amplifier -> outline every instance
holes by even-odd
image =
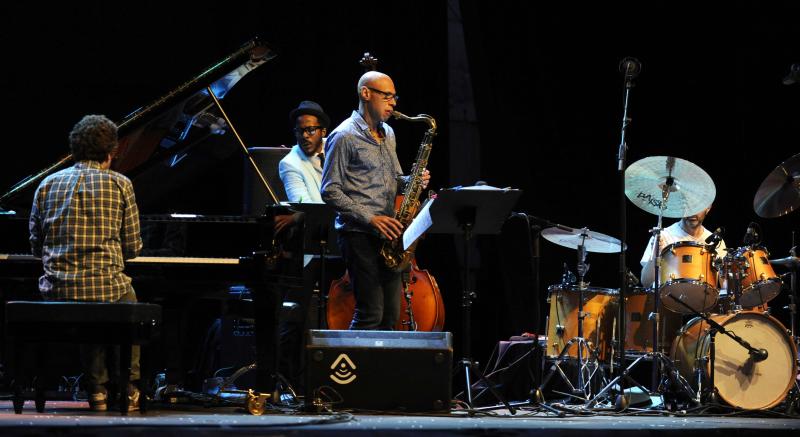
[[[333,409],[346,408],[388,411],[436,411],[449,410],[452,388],[452,369],[453,363],[452,334],[448,332],[364,331],[352,330],[310,330],[306,349],[307,355],[306,390],[305,397],[307,406],[323,403],[331,403]]]

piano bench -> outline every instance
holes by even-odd
[[[129,382],[132,345],[145,345],[157,336],[161,325],[161,307],[155,304],[126,302],[111,303],[103,302],[25,301],[11,301],[6,303],[5,314],[6,335],[13,345],[15,356],[13,405],[16,414],[21,414],[24,402],[22,394],[22,377],[26,369],[21,366],[24,346],[31,343],[105,344],[119,346],[120,350],[118,387],[121,393],[126,393]],[[33,371],[37,377],[35,401],[37,412],[43,413],[45,404],[43,376],[47,357],[37,350]],[[143,415],[146,411],[147,385],[144,361],[140,358],[141,377],[139,382],[140,398],[140,410]],[[123,415],[128,413],[128,396],[122,395],[118,404]]]

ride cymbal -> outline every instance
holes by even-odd
[[[769,263],[776,266],[788,268],[794,268],[800,266],[800,257],[791,256],[783,258],[777,259],[773,259],[769,260]]]
[[[716,194],[716,190],[713,180],[704,170],[689,161],[678,158],[662,156],[654,156],[641,159],[630,165],[625,171],[625,193],[634,205],[652,214],[659,215],[664,192],[668,190],[669,194],[666,204],[663,210],[663,217],[680,218],[691,216],[710,206],[713,202]]]
[[[753,204],[756,214],[765,218],[773,218],[788,214],[800,206],[800,154],[796,154],[777,166],[762,182],[754,198]]]

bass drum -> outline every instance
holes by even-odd
[[[715,335],[714,383],[722,400],[735,407],[749,410],[768,409],[777,405],[785,398],[797,375],[797,350],[784,326],[773,317],[754,311],[745,311],[733,314],[714,316],[710,318],[749,343],[753,348],[764,349],[769,353],[766,360],[755,362],[746,349],[726,335],[719,333]],[[681,375],[697,387],[696,371],[702,369],[704,386],[710,382],[710,336],[708,323],[700,318],[694,318],[683,328],[673,343],[671,355]]]

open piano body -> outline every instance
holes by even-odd
[[[273,51],[257,40],[252,40],[191,79],[148,105],[133,112],[119,122],[120,146],[111,168],[127,175],[133,182],[140,211],[144,248],[138,258],[126,262],[126,272],[132,279],[139,301],[180,302],[189,308],[197,298],[226,298],[232,286],[251,289],[254,307],[257,363],[256,390],[263,392],[273,392],[278,360],[278,317],[281,305],[280,278],[274,271],[274,243],[271,217],[231,215],[231,209],[241,210],[241,195],[230,194],[241,190],[241,173],[232,177],[219,171],[222,166],[242,171],[243,148],[235,142],[230,127],[209,94],[209,87],[220,100],[243,77],[273,57]],[[51,166],[15,185],[0,198],[0,269],[0,301],[30,298],[38,296],[38,279],[42,273],[41,262],[29,254],[27,219],[33,193],[40,179],[73,163],[68,155]],[[230,190],[209,200],[197,186],[208,180],[217,185],[229,185]]]

